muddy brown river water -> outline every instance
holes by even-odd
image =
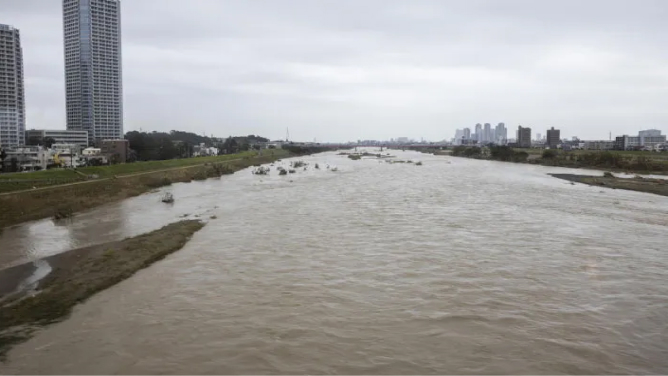
[[[424,166],[382,163],[376,160],[353,161],[330,153],[302,158],[323,167],[285,176],[253,176],[248,169],[216,180],[169,186],[177,201],[172,205],[159,203],[160,191],[91,210],[65,222],[39,221],[4,230],[0,236],[0,269],[73,248],[139,234],[185,217],[199,217],[209,222],[183,249],[79,305],[68,320],[45,328],[30,340],[15,347],[0,368],[2,373],[111,374],[117,373],[350,374],[518,373],[523,374],[592,373],[668,373],[668,198],[642,193],[575,185],[546,175],[550,172],[579,173],[574,170],[463,159],[405,152],[392,152],[400,158],[424,161]],[[326,163],[338,167],[337,173],[324,169]]]

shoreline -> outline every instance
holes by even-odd
[[[13,345],[29,339],[34,331],[40,327],[66,319],[74,306],[94,295],[130,277],[136,272],[147,267],[182,248],[198,230],[204,227],[206,223],[196,220],[185,220],[173,223],[151,232],[122,240],[75,249],[0,271],[0,363]],[[38,261],[48,267],[45,275],[26,286],[25,282],[39,269]]]
[[[664,196],[668,196],[668,179],[655,179],[638,177],[634,178],[618,178],[606,173],[606,175],[600,176],[585,175],[567,174],[549,173],[550,176],[560,179],[568,181],[572,183],[579,183],[593,186],[606,188],[627,190],[653,194]]]
[[[437,150],[433,149],[413,150],[434,155],[444,155],[479,160],[492,161],[566,168],[599,170],[630,174],[655,175],[668,175],[668,158],[651,158],[646,154],[633,155],[629,152],[609,151],[592,151],[588,153],[578,153],[570,152],[564,153],[557,151],[554,155],[546,156],[542,154],[530,153],[523,149],[516,149],[500,146],[490,153],[490,151],[483,152],[481,148],[473,147],[464,147],[458,150]]]
[[[0,227],[0,231],[4,228],[21,224],[25,222],[53,217],[71,217],[76,213],[109,203],[140,195],[158,188],[176,183],[219,177],[226,174],[231,174],[254,165],[274,162],[279,159],[292,157],[294,154],[286,151],[268,155],[242,158],[215,163],[208,163],[165,170],[151,171],[77,183],[53,186],[27,191],[12,192],[0,195]]]

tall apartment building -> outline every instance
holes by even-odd
[[[484,143],[488,143],[492,141],[492,138],[491,127],[490,123],[486,123],[484,124],[483,133],[483,141]]]
[[[507,143],[507,128],[506,128],[504,123],[501,122],[496,126],[495,131],[495,140],[494,140],[497,144],[504,145]]]
[[[551,129],[547,130],[547,145],[551,148],[555,148],[561,143],[560,134],[560,130],[556,129],[552,126]]]
[[[518,128],[517,135],[517,141],[518,147],[523,148],[527,148],[531,147],[531,128],[519,126]]]
[[[475,126],[475,131],[473,139],[479,143],[482,143],[483,139],[482,124],[478,123]]]
[[[0,147],[5,148],[17,147],[23,145],[25,140],[24,134],[25,130],[25,106],[23,60],[19,29],[10,26],[0,24]]]
[[[464,128],[463,133],[463,138],[468,140],[471,139],[471,129],[467,127],[468,128]]]
[[[121,52],[121,21],[120,0],[63,0],[64,35],[67,123],[67,130],[87,131],[91,145],[95,140],[110,139],[123,139],[122,57]]]

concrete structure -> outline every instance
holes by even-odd
[[[200,145],[194,145],[193,148],[193,152],[192,156],[194,157],[205,156],[214,156],[218,155],[219,149],[215,147],[207,147],[204,142],[199,144]],[[266,148],[264,144],[264,143],[256,145],[261,149]]]
[[[43,129],[39,130],[32,129],[26,131],[25,134],[26,143],[32,138],[44,139],[45,138],[50,138],[54,139],[56,143],[63,144],[77,144],[84,148],[88,146],[88,135],[87,131],[58,130]]]
[[[22,146],[25,142],[24,131],[25,133],[25,105],[23,60],[19,29],[10,26],[0,24],[0,148],[8,148]]]
[[[463,138],[468,140],[471,139],[471,129],[469,128],[464,128],[463,131]]]
[[[519,126],[518,128],[517,135],[517,146],[521,148],[530,148],[531,146],[531,128]]]
[[[660,131],[662,130],[653,129],[649,129],[651,130],[645,130],[639,131],[638,136],[642,138],[645,137],[660,137],[662,132]]]
[[[615,147],[615,141],[603,140],[597,140],[593,141],[585,141],[582,143],[578,143],[578,148],[589,150],[613,150]]]
[[[483,139],[483,137],[482,124],[478,123],[475,126],[475,132],[473,138],[473,139],[479,143],[481,143]]]
[[[5,167],[5,171],[11,171],[11,167],[14,162],[12,160],[16,160],[15,164],[17,169],[18,170],[14,172],[45,170],[52,160],[51,155],[47,149],[39,146],[26,146],[6,150],[6,155],[7,153],[4,163]]]
[[[82,147],[78,144],[72,143],[59,143],[53,144],[50,151],[54,164],[55,164],[61,167],[68,167],[66,168],[84,166],[85,162],[82,158],[81,151]]]
[[[556,129],[552,126],[551,129],[547,130],[547,134],[546,145],[550,148],[557,148],[559,144],[561,144],[560,134],[560,130]]]
[[[123,112],[120,4],[120,0],[63,0],[63,7],[67,122],[67,130],[88,131],[89,142],[91,145],[95,139],[123,139]]]
[[[102,150],[99,148],[92,148],[88,147],[90,148],[86,148],[82,151],[82,155],[86,157],[102,155]]]
[[[100,144],[101,154],[107,157],[111,163],[126,163],[129,153],[129,141],[124,139],[118,139],[114,140],[103,140]]]
[[[634,150],[638,149],[651,150],[657,150],[661,149],[662,145],[666,144],[666,135],[661,135],[661,130],[651,130],[640,131],[638,136],[631,136],[625,135],[616,137],[615,144],[615,149],[622,150]]]

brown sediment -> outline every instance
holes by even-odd
[[[0,311],[0,357],[6,354],[11,345],[27,339],[36,327],[59,321],[67,317],[74,306],[98,292],[114,285],[132,276],[135,272],[148,266],[183,247],[194,233],[204,226],[202,222],[194,220],[183,220],[145,234],[123,240],[76,249],[42,259],[51,266],[51,272],[39,281],[35,291],[29,293],[16,290],[24,280],[34,272],[35,266],[31,263],[21,265],[0,271]]]
[[[616,189],[622,189],[668,196],[668,180],[664,179],[657,179],[637,177],[635,178],[617,178],[609,174],[602,176],[592,176],[569,174],[548,174],[551,176],[561,179],[573,182],[586,184],[591,186],[595,186]]]
[[[267,155],[260,157],[242,159],[220,163],[212,163],[128,176],[123,176],[116,179],[108,179],[87,182],[83,184],[71,184],[58,186],[32,191],[25,191],[0,195],[0,228],[15,225],[27,221],[53,217],[62,217],[65,212],[70,216],[77,212],[112,202],[139,195],[160,187],[179,182],[187,182],[230,174],[258,163],[267,163],[277,160],[278,156]]]

